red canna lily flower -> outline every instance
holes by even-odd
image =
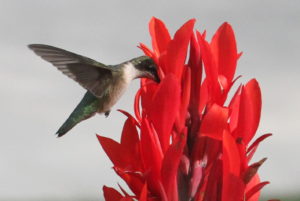
[[[131,194],[120,187],[121,193],[112,188],[103,187],[105,201],[133,200],[148,201],[183,201],[187,200],[204,201],[258,201],[260,190],[269,182],[261,182],[257,172],[266,159],[254,163],[250,162],[260,142],[272,134],[266,134],[258,138],[250,145],[258,127],[261,110],[261,94],[258,82],[254,78],[246,84],[240,86],[228,105],[225,104],[229,92],[236,79],[235,74],[237,62],[241,54],[237,52],[236,43],[233,30],[228,23],[224,23],[217,31],[209,43],[206,39],[206,33],[194,32],[195,19],[188,21],[178,30],[172,38],[163,22],[153,17],[149,24],[150,33],[152,38],[152,50],[143,44],[139,44],[141,49],[156,62],[161,81],[159,84],[147,79],[142,79],[140,88],[136,95],[134,107],[135,111],[135,117],[124,111],[119,110],[126,115],[127,119],[124,125],[120,143],[114,141],[106,137],[98,136],[99,141],[106,153],[113,163],[113,169],[127,184],[131,191]]]

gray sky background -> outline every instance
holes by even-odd
[[[238,74],[244,75],[240,81],[245,82],[254,76],[260,83],[263,94],[263,106],[262,117],[258,136],[271,131],[275,135],[262,143],[256,155],[256,160],[266,156],[268,160],[262,167],[260,171],[262,179],[272,181],[263,192],[280,194],[300,191],[300,179],[300,122],[299,118],[300,106],[299,82],[300,70],[300,0],[251,0],[243,1],[233,0],[187,1],[175,0],[141,0],[79,1],[55,0],[49,1],[27,0],[22,1],[12,0],[0,0],[0,118],[0,200],[23,199],[37,199],[42,200],[46,197],[65,199],[86,198],[97,200],[102,197],[102,185],[115,186],[118,182],[123,184],[111,169],[112,165],[102,150],[96,138],[95,132],[118,140],[125,117],[116,111],[119,107],[131,112],[134,95],[138,87],[138,81],[134,81],[130,89],[114,108],[109,118],[99,115],[78,125],[63,138],[57,139],[54,134],[81,99],[85,90],[62,74],[49,64],[32,53],[26,46],[31,43],[42,43],[57,46],[89,57],[108,64],[115,64],[139,55],[141,51],[136,47],[140,41],[150,45],[150,39],[148,31],[148,23],[152,15],[162,19],[167,25],[172,33],[190,18],[197,18],[196,28],[202,31],[206,28],[209,38],[224,21],[228,21],[234,28],[239,50],[245,52],[238,63]]]

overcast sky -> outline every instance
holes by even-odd
[[[42,200],[46,197],[65,199],[84,198],[96,200],[102,197],[102,185],[115,186],[118,182],[123,184],[111,169],[112,165],[102,150],[96,138],[95,132],[118,140],[125,117],[115,110],[119,108],[132,112],[132,106],[134,95],[138,87],[138,81],[134,81],[129,90],[113,109],[109,118],[98,115],[78,125],[62,138],[57,139],[54,134],[81,99],[85,91],[77,84],[59,72],[55,68],[32,53],[26,46],[31,43],[42,43],[57,46],[92,58],[107,64],[115,64],[142,54],[136,46],[141,42],[149,44],[148,22],[153,15],[164,21],[172,33],[190,18],[196,18],[197,22],[195,27],[201,31],[206,28],[209,38],[224,21],[228,21],[234,28],[239,50],[244,52],[238,64],[237,73],[244,75],[240,81],[245,82],[254,77],[260,82],[263,95],[263,104],[262,117],[258,136],[271,131],[275,135],[262,143],[256,155],[256,160],[268,156],[268,161],[261,167],[260,174],[263,180],[268,180],[272,182],[264,189],[265,193],[275,192],[279,194],[300,191],[300,120],[299,116],[300,110],[299,78],[300,74],[300,0],[249,0],[245,1],[231,0],[194,0],[154,0],[150,1],[142,0],[79,1],[63,0],[42,1],[34,0],[0,0],[0,123],[0,200],[23,199],[37,199]]]

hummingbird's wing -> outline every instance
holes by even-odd
[[[38,55],[45,60],[53,64],[59,70],[66,75],[77,82],[82,86],[94,94],[95,96],[100,97],[103,95],[103,90],[105,90],[109,83],[108,81],[112,78],[112,71],[116,71],[118,69],[111,67],[107,66],[101,63],[86,57],[67,51],[62,49],[47,45],[39,44],[32,44],[27,46],[32,50]]]

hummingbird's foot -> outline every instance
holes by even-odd
[[[108,112],[107,110],[104,114],[106,118],[109,116],[110,112],[110,109]]]

